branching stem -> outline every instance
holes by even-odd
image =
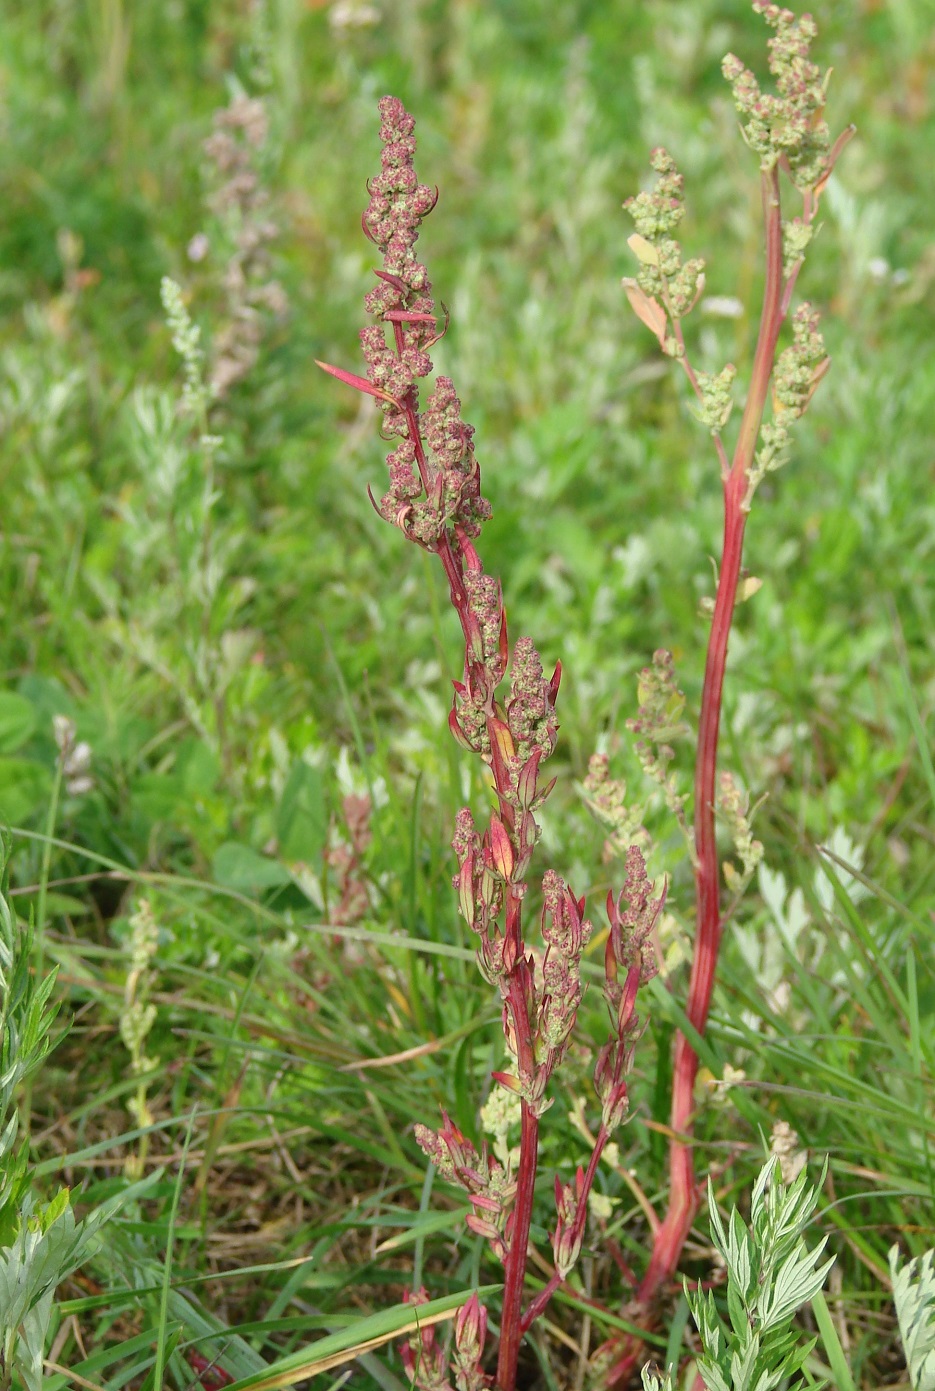
[[[715,829],[715,786],[723,688],[729,638],[741,569],[746,512],[743,503],[765,406],[783,317],[783,251],[778,167],[761,175],[766,247],[766,277],[761,317],[750,387],[731,468],[724,482],[724,533],[716,600],[706,659],[695,770],[696,936],[686,1013],[694,1028],[703,1033],[708,1017],[720,943],[719,865]],[[675,1269],[699,1204],[691,1139],[673,1138],[670,1143],[670,1191],[668,1211],[654,1239],[651,1259],[638,1295],[647,1304]],[[677,1137],[691,1136],[693,1125],[693,1094],[699,1057],[686,1037],[679,1032],[675,1043],[671,1127]]]

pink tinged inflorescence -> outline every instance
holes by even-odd
[[[483,1391],[490,1385],[492,1378],[484,1374],[481,1364],[487,1328],[487,1310],[480,1304],[477,1294],[473,1293],[468,1301],[459,1309],[455,1322],[455,1347],[451,1363],[458,1391]]]
[[[699,258],[692,258],[683,263],[681,247],[674,234],[684,214],[683,181],[670,154],[660,146],[651,153],[651,165],[658,177],[654,186],[625,201],[624,206],[634,220],[636,233],[628,242],[640,264],[636,279],[624,279],[623,283],[632,307],[641,321],[655,333],[663,349],[669,356],[682,357],[684,352],[677,325],[694,307],[703,292],[705,283],[705,262]]]
[[[733,54],[726,55],[722,65],[724,76],[731,84],[736,108],[743,119],[742,128],[746,141],[761,158],[761,168],[768,171],[783,159],[795,184],[802,189],[814,188],[826,168],[830,149],[829,129],[823,117],[827,80],[809,57],[810,45],[818,30],[810,13],[797,19],[792,11],[778,5],[759,2],[752,6],[777,33],[769,42],[769,69],[777,83],[778,95],[762,92],[754,74]]]
[[[494,1254],[503,1261],[506,1257],[508,1248],[504,1236],[516,1188],[514,1177],[497,1159],[489,1155],[485,1144],[479,1153],[443,1110],[443,1127],[436,1132],[417,1122],[414,1128],[416,1141],[441,1175],[467,1192],[474,1211],[465,1219],[469,1228],[488,1241]]]
[[[607,906],[610,929],[605,949],[605,977],[604,996],[610,1013],[613,1033],[600,1051],[595,1068],[595,1086],[602,1105],[602,1124],[609,1133],[621,1123],[629,1106],[625,1078],[631,1066],[634,1048],[644,1027],[635,1010],[638,989],[653,978],[658,970],[651,935],[665,902],[665,888],[654,897],[654,884],[648,877],[644,858],[638,846],[631,846],[626,855],[626,875],[624,885],[616,899],[609,892]]]
[[[453,1391],[447,1376],[447,1357],[444,1347],[437,1342],[434,1323],[413,1333],[406,1343],[400,1344],[400,1353],[404,1368],[411,1383],[421,1391]],[[418,1307],[429,1302],[429,1295],[423,1286],[417,1292],[406,1292],[405,1299],[407,1304]]]
[[[498,804],[481,831],[467,807],[458,814],[452,845],[458,860],[457,887],[461,913],[477,938],[481,974],[501,993],[503,1034],[515,1071],[493,1073],[494,1081],[522,1099],[523,1137],[517,1174],[466,1138],[445,1113],[438,1132],[417,1123],[414,1138],[442,1175],[468,1192],[472,1210],[466,1222],[507,1266],[507,1291],[513,1290],[501,1329],[499,1376],[512,1385],[520,1330],[520,1300],[534,1194],[538,1119],[550,1104],[546,1086],[567,1047],[582,997],[581,958],[592,932],[583,904],[554,871],[544,875],[542,925],[545,948],[540,977],[523,940],[521,913],[531,858],[540,833],[535,814],[555,782],[539,785],[540,766],[554,751],[558,732],[555,710],[562,667],[546,678],[540,654],[530,639],[521,636],[510,650],[500,582],[486,573],[473,543],[491,510],[481,493],[471,427],[464,422],[452,381],[441,375],[421,411],[418,382],[433,370],[428,353],[439,334],[429,278],[415,251],[421,220],[434,205],[436,194],[418,182],[413,168],[414,122],[396,98],[381,100],[382,169],[371,188],[363,229],[384,255],[366,306],[379,320],[360,334],[368,376],[321,364],[330,374],[374,398],[383,413],[384,433],[396,442],[388,458],[389,486],[376,510],[417,544],[440,555],[464,637],[464,666],[448,720],[454,737],[488,763]],[[623,1117],[627,1098],[622,1079],[636,1033],[631,982],[648,978],[641,956],[639,966],[632,963],[618,1008],[616,1047],[603,1050],[598,1089],[605,1116]],[[585,1200],[608,1131],[605,1123],[587,1173],[561,1192],[556,1236],[557,1268],[564,1277],[578,1253],[586,1211]],[[458,1391],[482,1391],[489,1383],[480,1366],[487,1318],[474,1297],[458,1314],[452,1367]],[[639,957],[640,925],[649,909],[644,868],[642,879],[629,879],[611,919],[616,961]],[[449,1391],[444,1360],[429,1329],[411,1342],[403,1357],[412,1380],[424,1391]],[[509,692],[503,699],[497,692],[509,672]]]

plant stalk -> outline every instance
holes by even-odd
[[[497,1391],[515,1391],[519,1352],[523,1334],[521,1305],[524,1286],[538,1156],[538,1120],[525,1100],[521,1104],[521,1128],[520,1157],[515,1204],[513,1209],[509,1251],[506,1262],[501,1329],[496,1380]]]
[[[774,363],[778,337],[784,317],[782,233],[778,167],[761,174],[766,250],[766,284],[751,381],[730,471],[724,481],[724,534],[716,600],[706,659],[695,770],[696,934],[686,1013],[696,1031],[705,1032],[716,971],[721,933],[719,874],[715,819],[717,755],[727,651],[741,571],[748,472],[753,462]],[[693,1146],[693,1093],[698,1067],[698,1056],[688,1039],[679,1031],[675,1045],[671,1119],[669,1207],[655,1238],[650,1262],[638,1295],[643,1304],[651,1301],[663,1283],[673,1275],[700,1201],[694,1174]]]

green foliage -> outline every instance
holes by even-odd
[[[898,1247],[894,1245],[889,1252],[889,1265],[899,1327],[913,1391],[933,1391],[935,1387],[935,1253],[931,1249],[922,1256],[900,1264]]]
[[[425,1168],[409,1127],[441,1104],[475,1138],[499,1031],[453,910],[447,837],[458,805],[487,806],[490,792],[449,752],[444,723],[458,636],[445,613],[446,594],[368,511],[365,486],[381,487],[383,457],[369,421],[310,366],[316,356],[357,366],[357,307],[373,265],[356,217],[375,153],[374,100],[396,90],[419,116],[424,166],[442,193],[423,244],[453,326],[432,354],[470,404],[491,519],[489,569],[503,574],[512,632],[531,632],[565,669],[555,791],[542,847],[596,908],[616,874],[606,837],[571,792],[597,748],[633,797],[645,787],[622,722],[635,713],[636,675],[659,646],[673,651],[689,720],[696,713],[720,499],[684,388],[659,376],[658,345],[630,313],[618,280],[632,271],[622,199],[639,184],[650,146],[676,153],[692,194],[684,241],[712,255],[693,344],[718,421],[728,405],[715,379],[746,355],[757,324],[730,299],[760,276],[759,220],[719,59],[730,48],[761,73],[762,25],[745,0],[659,0],[659,4],[303,4],[35,0],[0,7],[4,138],[0,145],[0,471],[5,482],[0,564],[0,815],[13,827],[12,898],[22,921],[38,908],[43,829],[59,757],[51,720],[66,714],[91,750],[92,790],[62,793],[47,879],[45,959],[61,967],[55,997],[76,1026],[32,1079],[37,1203],[54,1198],[63,1165],[112,1185],[140,1138],[125,1138],[136,1083],[114,1029],[125,978],[130,898],[149,897],[160,926],[158,1015],[149,1039],[150,1162],[177,1164],[179,1140],[198,1101],[172,1274],[169,1326],[240,1377],[396,1302],[415,1262],[434,1289],[462,1291],[490,1275],[456,1211],[420,1216]],[[932,561],[931,157],[935,132],[925,6],[843,2],[812,7],[834,72],[828,124],[854,118],[860,131],[826,191],[808,258],[833,367],[801,423],[783,475],[775,440],[750,520],[748,562],[763,586],[741,610],[731,640],[723,758],[750,797],[764,858],[728,924],[697,1099],[698,1163],[733,1156],[724,1183],[752,1184],[761,1130],[783,1117],[829,1162],[839,1203],[828,1210],[843,1289],[828,1300],[861,1391],[876,1391],[893,1367],[888,1295],[877,1277],[898,1234],[931,1246],[934,808],[921,750],[932,742],[935,570]],[[217,566],[204,569],[205,459],[180,400],[184,379],[158,297],[162,276],[173,278],[213,365],[234,231],[219,227],[203,143],[238,87],[264,96],[271,130],[260,174],[281,232],[270,253],[291,308],[265,335],[255,366],[210,410],[219,448],[209,514]],[[629,1170],[651,1195],[664,1189],[669,1049],[683,995],[691,884],[682,838],[661,798],[648,811],[653,873],[670,883],[662,936],[669,964],[632,1077],[634,1123],[597,1177],[610,1238],[639,1276],[647,1241]],[[160,1188],[130,1222],[109,1224],[90,1270],[103,1293],[66,1289],[85,1354],[52,1308],[62,1365],[107,1388],[144,1381],[153,1364],[168,1198]],[[595,1115],[586,1060],[570,1058],[569,1096],[555,1105],[541,1163],[569,1175],[588,1147],[565,1114]],[[367,841],[344,896],[348,796],[371,798]],[[614,1317],[626,1285],[589,1230],[583,1256]],[[387,1344],[353,1383],[391,1391],[400,1367]],[[605,1007],[593,988],[581,1003],[582,1038],[603,1037]],[[167,1360],[166,1386],[190,1387],[193,1375],[179,1350]],[[554,1319],[577,1339],[583,1310],[557,1301]],[[545,1341],[542,1360],[563,1377],[567,1348]],[[544,1244],[551,1195],[539,1194],[534,1235]],[[188,1282],[218,1314],[192,1321]],[[333,23],[339,9],[377,12],[360,26]],[[201,262],[186,253],[200,231],[210,244]],[[686,773],[683,743],[668,771]]]
[[[48,1202],[42,1202],[32,1190],[33,1177],[28,1163],[28,1138],[15,1146],[19,1120],[14,1098],[18,1088],[38,1071],[51,1046],[51,1030],[59,1007],[51,1001],[57,969],[38,979],[32,972],[33,931],[17,920],[8,897],[8,840],[0,838],[0,1387],[8,1388],[17,1374],[28,1391],[43,1391],[43,1363],[56,1288],[100,1247],[99,1229],[119,1210],[152,1187],[152,1178],[130,1187],[94,1209],[83,1221],[76,1221],[68,1188],[62,1186]]]
[[[27,1142],[16,1144],[19,1119],[15,1104],[17,1089],[39,1069],[51,1046],[50,1034],[59,1006],[51,1000],[57,972],[55,968],[38,982],[31,971],[33,930],[17,920],[8,897],[9,840],[4,834],[0,840],[0,1248],[9,1248],[23,1228],[23,1208],[30,1182],[27,1170]]]
[[[806,1341],[792,1325],[796,1312],[820,1291],[835,1258],[817,1264],[828,1237],[809,1250],[802,1239],[816,1207],[827,1164],[818,1185],[811,1186],[804,1170],[790,1186],[781,1183],[777,1160],[774,1156],[761,1168],[752,1193],[750,1225],[746,1225],[734,1207],[726,1229],[716,1207],[713,1182],[707,1181],[711,1236],[716,1250],[726,1264],[728,1324],[720,1316],[713,1293],[685,1291],[704,1348],[697,1365],[708,1391],[771,1391],[782,1384],[797,1388],[806,1386],[804,1379],[794,1379],[816,1342]]]

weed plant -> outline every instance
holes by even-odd
[[[499,1335],[501,1269],[463,1222],[470,1205],[426,1165],[411,1126],[439,1113],[506,1167],[521,1135],[488,1079],[509,1069],[497,1007],[451,890],[448,842],[459,807],[487,817],[492,793],[482,766],[439,733],[465,648],[444,580],[360,502],[381,468],[371,411],[316,372],[313,357],[348,363],[372,254],[359,234],[358,195],[373,164],[375,99],[394,90],[419,117],[421,166],[442,190],[428,245],[452,326],[431,354],[471,408],[494,515],[483,528],[483,563],[502,578],[513,633],[531,633],[547,667],[562,658],[561,731],[536,854],[597,905],[625,881],[620,855],[635,811],[656,897],[662,965],[637,1008],[648,1020],[627,1079],[632,1121],[602,1148],[578,1262],[523,1339],[518,1384],[583,1388],[595,1348],[613,1341],[618,1362],[636,1325],[620,1308],[644,1272],[667,1196],[672,1051],[687,996],[695,877],[662,783],[645,780],[637,686],[651,652],[671,651],[688,713],[700,707],[721,501],[678,382],[616,283],[635,274],[621,198],[642,184],[648,149],[666,147],[686,174],[685,255],[716,248],[686,339],[696,375],[752,362],[762,276],[761,211],[718,64],[728,48],[759,73],[763,22],[738,0],[638,5],[273,4],[152,6],[39,0],[3,11],[4,213],[0,221],[0,459],[6,488],[0,536],[0,814],[13,831],[8,900],[18,936],[32,922],[35,981],[56,968],[57,1046],[17,1091],[32,1200],[44,1211],[64,1184],[78,1224],[124,1193],[135,1172],[163,1174],[110,1218],[48,1304],[44,1381],[48,1387],[316,1383],[401,1390],[407,1379],[398,1346],[419,1327],[444,1345],[472,1291],[487,1309],[490,1355]],[[932,771],[931,360],[931,56],[925,7],[844,3],[817,9],[832,131],[853,119],[861,132],[825,189],[805,275],[834,364],[797,429],[787,472],[763,478],[750,514],[724,690],[719,758],[764,850],[724,935],[693,1096],[694,1163],[747,1224],[765,1143],[813,1187],[830,1156],[806,1242],[837,1256],[826,1285],[792,1324],[805,1380],[872,1389],[925,1375],[925,1265],[899,1281],[887,1261],[894,1242],[903,1268],[931,1248]],[[546,1295],[556,1174],[572,1184],[598,1139],[588,1047],[607,1036],[598,923],[580,962],[583,997],[542,1128],[525,1300]],[[729,1340],[729,1290],[700,1217],[692,1223],[675,1278],[663,1280],[640,1354],[690,1388],[704,1349],[688,1304],[708,1281]],[[190,412],[158,289],[168,275],[203,355],[208,427]],[[673,737],[664,775],[689,794],[691,742]],[[720,860],[744,864],[719,816]],[[917,1364],[907,1372],[889,1282]]]

